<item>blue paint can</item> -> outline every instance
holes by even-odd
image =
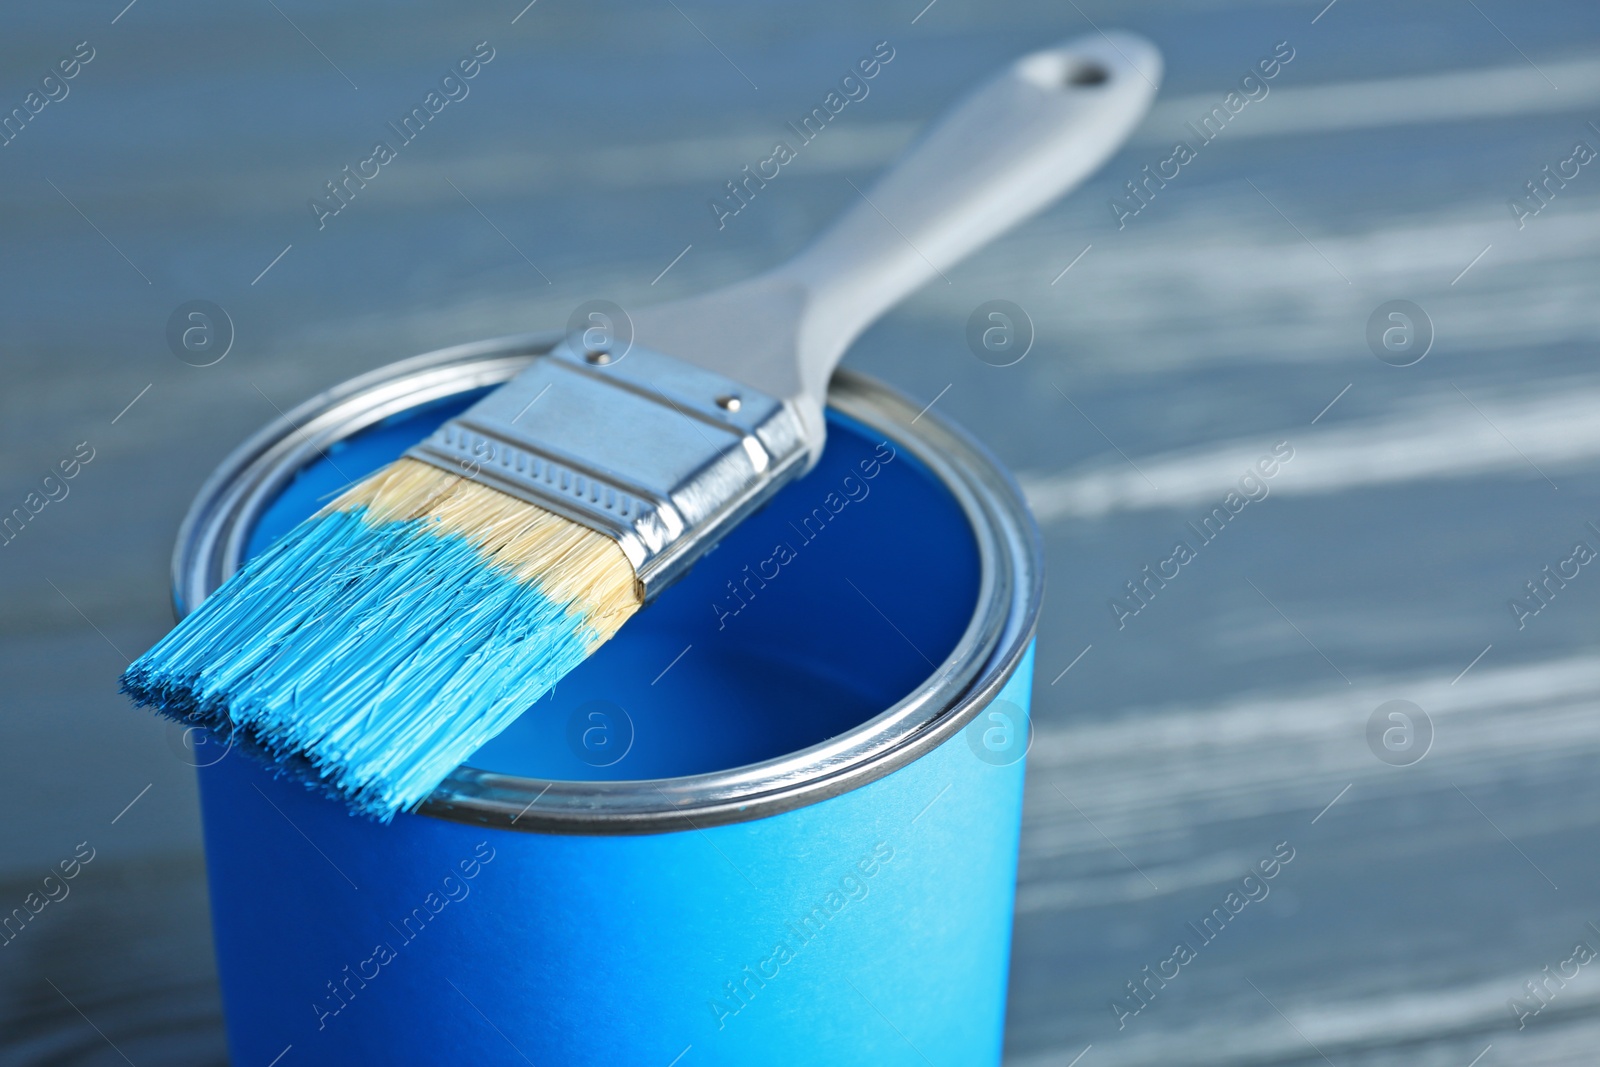
[[[1000,1061],[1035,624],[1042,590],[1038,536],[1014,485],[979,446],[945,422],[864,377],[840,373],[831,392],[829,443],[821,464],[745,523],[569,678],[444,783],[418,812],[373,824],[235,750],[199,770],[214,932],[234,1064],[515,1063],[554,1065],[860,1064],[971,1067]],[[206,485],[184,524],[175,558],[175,603],[181,616],[246,559],[348,482],[377,468],[553,344],[542,334],[461,346],[393,365],[320,395],[240,447]]]

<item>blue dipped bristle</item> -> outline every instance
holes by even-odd
[[[615,545],[544,511],[425,467],[424,478],[460,483],[468,491],[443,508],[425,493],[434,513],[402,518],[382,518],[396,509],[345,500],[304,522],[242,568],[124,672],[122,691],[166,716],[236,736],[317,787],[342,797],[356,810],[383,820],[418,804],[456,767],[527,709],[614,631],[637,603],[618,613],[615,598],[599,597],[571,571],[595,565],[595,550],[609,544],[624,570],[631,599],[632,573]],[[608,575],[619,565],[601,556]]]

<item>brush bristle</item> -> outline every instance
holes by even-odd
[[[514,720],[617,630],[641,605],[633,568],[615,540],[543,509],[418,461],[403,459],[355,486],[244,566],[123,674],[123,692],[171,717],[232,732],[364,813],[385,820],[423,800],[452,770]]]

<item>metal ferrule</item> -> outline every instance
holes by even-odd
[[[800,417],[788,404],[716,373],[635,344],[616,358],[606,350],[579,351],[564,341],[493,393],[441,427],[405,455],[511,495],[614,538],[632,564],[646,601],[683,575],[694,561],[787,481],[807,469],[808,451]]]

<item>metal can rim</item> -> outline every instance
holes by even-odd
[[[760,763],[678,778],[601,782],[546,780],[491,772],[464,765],[452,773],[418,809],[422,815],[532,832],[580,834],[656,833],[758,819],[827,799],[876,780],[924,755],[964,728],[1015,674],[1035,633],[1043,594],[1042,547],[1039,531],[1016,484],[984,447],[949,421],[863,374],[840,370],[830,384],[828,405],[909,449],[952,493],[972,527],[980,559],[979,597],[968,627],[948,656],[914,691],[864,723],[819,744]],[[561,340],[558,333],[521,334],[435,350],[353,378],[307,400],[239,445],[206,481],[181,524],[172,562],[174,610],[180,619],[236,569],[258,518],[298,469],[340,440],[418,405],[502,382]]]

